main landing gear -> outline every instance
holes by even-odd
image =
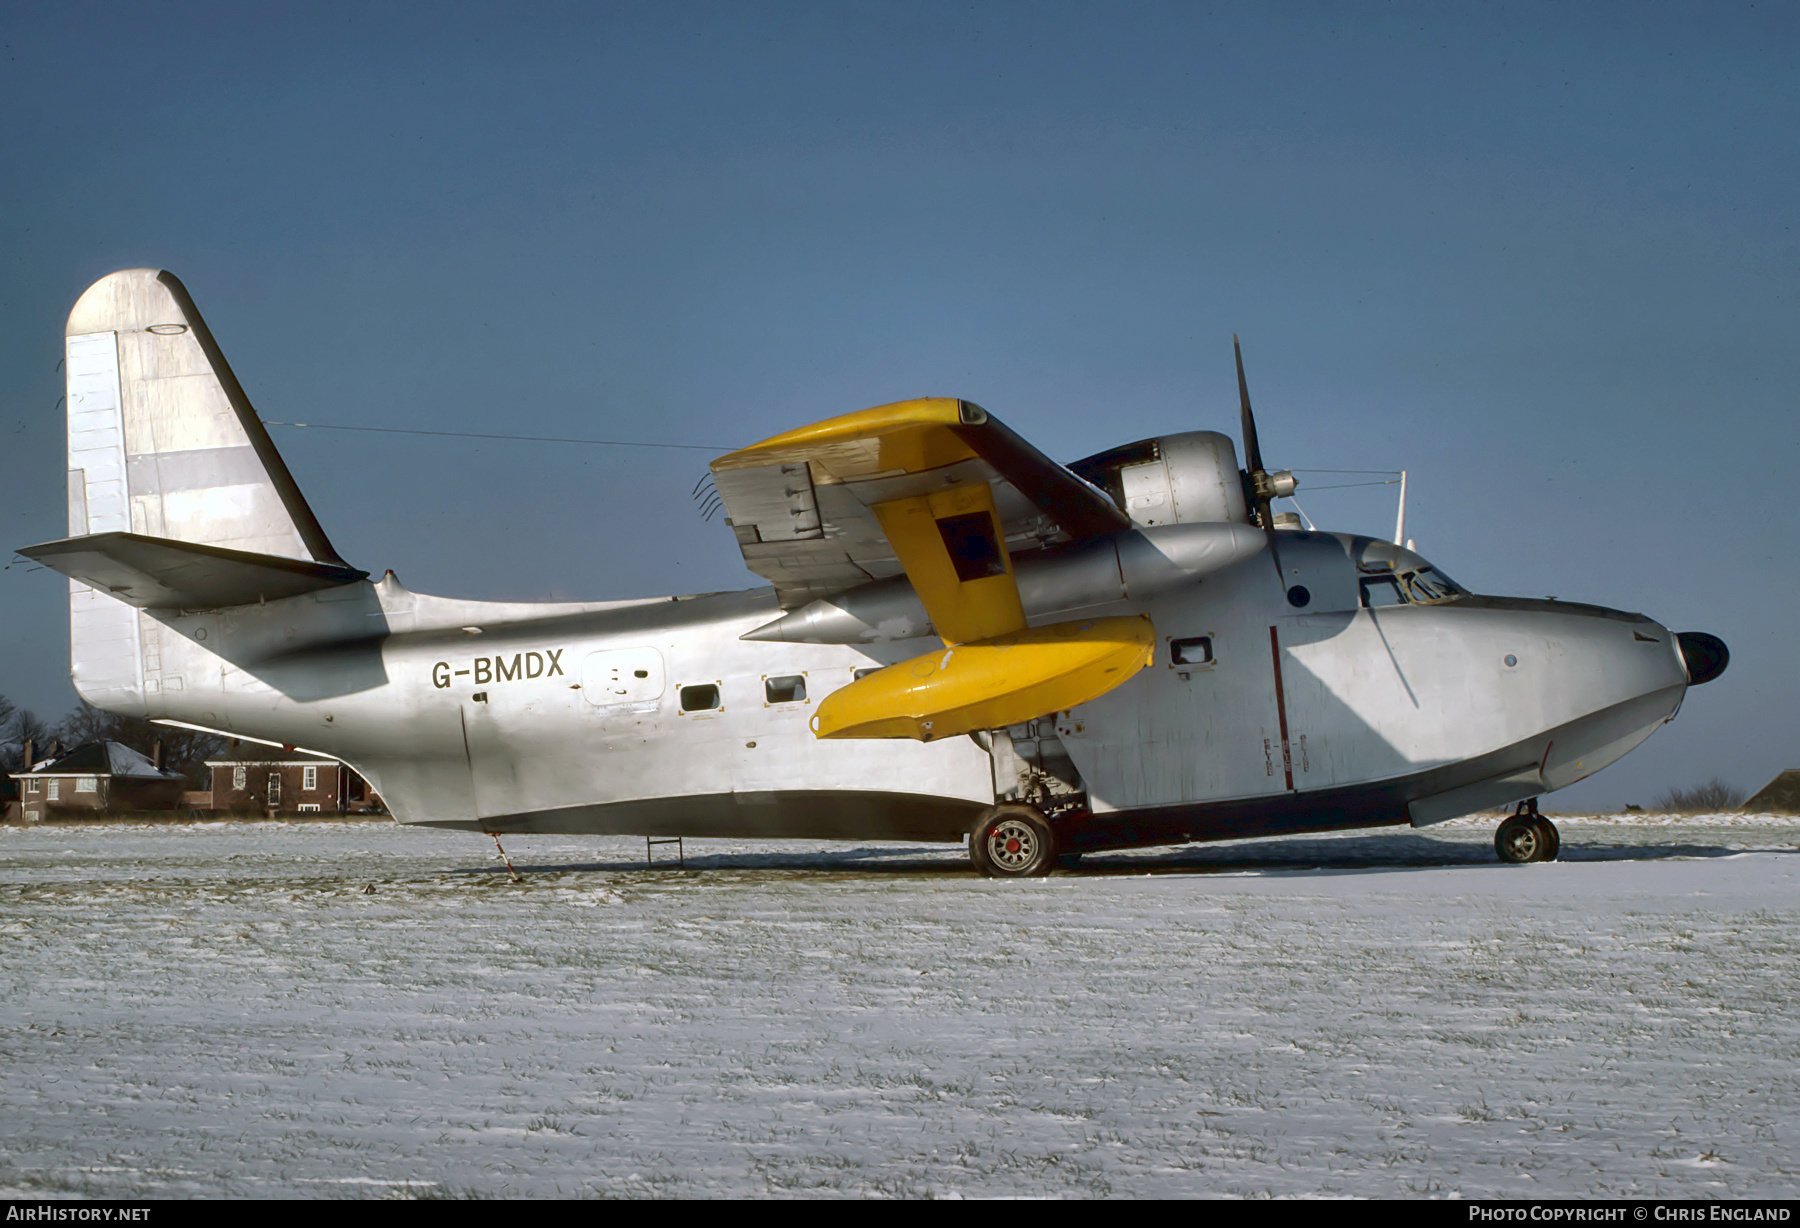
[[[1560,849],[1560,835],[1555,825],[1539,813],[1536,798],[1520,802],[1514,814],[1500,824],[1495,834],[1495,848],[1500,860],[1511,863],[1524,863],[1556,860]]]
[[[1022,878],[1048,876],[1058,863],[1058,843],[1053,829],[1040,812],[1028,805],[1009,803],[990,807],[970,833],[970,856],[978,872],[988,878]]]

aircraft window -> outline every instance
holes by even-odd
[[[880,666],[874,667],[860,668],[853,671],[853,681],[858,681],[865,677],[877,672],[884,667]]]
[[[1203,636],[1175,640],[1171,640],[1171,665],[1210,665],[1215,661],[1211,636]]]
[[[792,676],[765,677],[765,695],[768,704],[799,702],[806,699],[805,677],[801,674]]]
[[[690,712],[720,709],[721,705],[719,688],[717,684],[699,684],[681,687],[679,693],[681,712]]]
[[[1366,578],[1361,581],[1361,603],[1364,608],[1381,608],[1405,604],[1398,582],[1389,576],[1378,578]]]
[[[1425,603],[1446,600],[1462,593],[1463,589],[1434,568],[1428,566],[1404,574],[1401,579],[1405,585],[1408,600]]]

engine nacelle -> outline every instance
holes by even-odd
[[[1207,522],[1249,523],[1243,481],[1231,438],[1208,430],[1161,436],[1109,450],[1068,466],[1077,474],[1108,493],[1133,521],[1144,527]]]

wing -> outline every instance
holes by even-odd
[[[724,456],[712,464],[714,480],[749,567],[773,583],[787,609],[904,571],[949,651],[939,649],[870,674],[824,697],[812,724],[820,738],[908,737],[926,741],[1030,719],[1091,700],[1123,683],[1148,663],[1154,640],[1149,620],[1139,615],[1028,629],[1011,562],[1012,550],[1124,531],[1131,521],[1103,492],[1057,464],[975,405],[947,397],[894,403],[817,423]]]
[[[748,568],[774,585],[784,610],[904,571],[921,591],[944,585],[917,573],[906,558],[931,556],[932,522],[958,521],[944,532],[978,557],[990,536],[1008,576],[1011,552],[1128,529],[1131,521],[1104,493],[1045,455],[980,407],[954,398],[927,398],[884,405],[802,427],[721,457],[710,468]],[[997,530],[985,535],[977,519],[986,510]],[[973,557],[962,562],[962,571],[993,566]]]

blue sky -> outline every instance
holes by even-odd
[[[0,21],[0,457],[0,540],[12,547],[62,536],[60,329],[80,290],[113,268],[158,265],[182,276],[262,415],[277,420],[737,446],[815,418],[916,395],[964,395],[1065,460],[1166,430],[1236,428],[1230,336],[1242,335],[1267,459],[1278,466],[1409,470],[1409,530],[1422,551],[1471,588],[1614,605],[1726,638],[1734,663],[1644,749],[1555,803],[1612,806],[1718,774],[1750,789],[1796,765],[1795,508],[1800,166],[1800,9],[1790,5],[865,5],[676,5],[14,5]],[[727,530],[701,522],[687,497],[708,454],[273,430],[341,553],[423,591],[483,597],[608,597],[750,586]],[[61,581],[16,563],[0,575],[0,691],[50,716],[70,706]],[[1300,498],[1321,527],[1391,533],[1391,489],[1325,490]]]

